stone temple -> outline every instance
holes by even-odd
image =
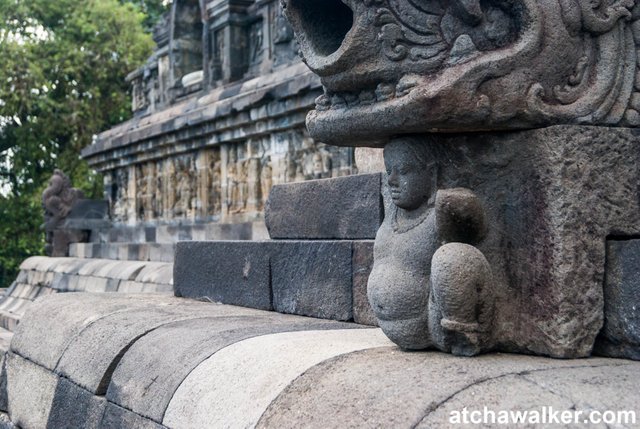
[[[299,60],[297,43],[277,1],[232,0],[228,1],[179,0],[156,27],[153,35],[158,47],[146,64],[128,76],[132,89],[134,118],[100,135],[82,154],[92,167],[104,175],[106,194],[115,223],[123,226],[147,225],[165,234],[169,225],[180,225],[184,236],[194,230],[188,226],[199,225],[199,231],[209,230],[208,238],[235,238],[231,233],[226,235],[210,224],[231,224],[236,237],[267,238],[264,228],[260,228],[261,215],[272,185],[349,175],[356,171],[352,148],[340,148],[315,142],[306,132],[305,117],[322,91],[319,79]]]
[[[153,34],[159,47],[144,67],[131,73],[134,118],[99,136],[82,154],[105,177],[105,201],[87,201],[58,170],[43,195],[49,255],[26,259],[13,286],[0,298],[0,428],[169,428],[396,427],[403,428],[496,427],[639,427],[640,313],[640,1],[631,0],[283,0],[279,2],[241,0],[177,1]]]

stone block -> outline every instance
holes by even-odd
[[[176,261],[174,267],[174,288],[176,296],[187,297],[268,310],[272,309],[269,261],[275,244],[268,242],[212,241],[210,242],[182,242],[177,244]]]
[[[596,342],[595,353],[607,356],[640,360],[640,239],[607,240],[607,260],[604,293],[604,324]]]
[[[125,308],[129,310],[142,309],[160,303],[166,303],[169,297],[149,294],[144,295],[66,293],[58,294],[34,301],[16,329],[16,333],[11,344],[11,350],[35,363],[53,371],[61,357],[75,337],[98,319],[123,310]]]
[[[133,280],[144,283],[149,283],[162,282],[159,280],[167,278],[168,273],[172,273],[173,264],[160,262],[147,262],[142,269],[137,272],[137,275],[136,275],[130,279]]]
[[[156,241],[156,227],[145,227],[145,242],[147,243],[151,243]]]
[[[62,273],[56,273],[56,275],[50,287],[56,290],[64,291],[68,290],[69,278],[70,280],[71,275]]]
[[[156,262],[174,262],[175,244],[171,243],[149,243],[149,260]]]
[[[173,284],[172,280],[173,278],[173,264],[167,263],[160,264],[162,265],[152,267],[148,267],[142,270],[135,279],[139,282],[145,283],[162,284]]]
[[[49,259],[48,258],[41,256],[34,256],[36,257],[32,257],[28,258],[21,263],[20,268],[21,270],[26,271],[31,270],[35,270],[40,262],[44,260]]]
[[[369,275],[373,266],[373,241],[355,241],[353,244],[353,257],[352,261],[353,273],[353,316],[356,323],[368,325],[377,326],[377,321],[368,300],[367,293],[367,286]]]
[[[118,286],[117,292],[121,293],[132,294],[136,294],[143,293],[144,283],[133,281],[121,281]]]
[[[5,352],[8,350],[4,349],[0,358],[0,411],[5,412],[9,411],[8,410],[7,382],[7,374],[6,365],[7,355]]]
[[[237,307],[227,307],[235,312],[239,310],[248,312],[240,317],[239,313],[232,313],[224,317],[208,317],[169,323],[152,331],[134,343],[120,362],[112,377],[107,396],[108,400],[130,410],[157,421],[161,420],[172,397],[184,379],[203,361],[221,349],[248,338],[285,331],[314,330],[350,327],[346,324],[250,310]],[[224,307],[208,305],[215,311]]]
[[[131,261],[119,261],[113,264],[109,270],[105,272],[103,276],[109,278],[114,278],[122,280],[134,280],[138,275],[146,266],[147,262]]]
[[[147,261],[149,260],[150,252],[150,248],[148,244],[146,243],[141,243],[136,246],[136,250],[137,250],[135,253],[130,251],[129,258],[130,260],[141,261]]]
[[[88,391],[63,378],[59,378],[54,394],[53,402],[51,403],[46,428],[65,429],[85,428],[88,429],[99,428],[107,405],[107,400],[103,397],[95,396]]]
[[[383,208],[381,194],[381,174],[370,174],[279,185],[272,187],[265,209],[265,219],[271,238],[276,239],[374,239],[383,218]]]
[[[252,224],[245,221],[245,223],[232,224],[218,223],[214,223],[206,225],[205,240],[223,240],[227,241],[238,240],[249,240],[253,239]]]
[[[219,351],[196,367],[180,385],[168,406],[162,423],[170,427],[255,427],[267,408],[291,382],[319,363],[339,356],[366,349],[388,346],[389,342],[378,329],[339,330],[290,332],[259,336],[238,342]],[[333,425],[333,427],[350,426],[344,420],[341,425]],[[344,395],[343,401],[351,395]]]
[[[107,292],[110,287],[113,291],[113,286],[111,283],[111,279],[99,277],[89,277],[84,284],[84,291],[90,293],[102,293]],[[117,290],[117,287],[114,289]]]
[[[143,309],[137,306],[125,307],[120,311],[102,317],[84,329],[76,336],[68,340],[66,349],[60,358],[55,371],[60,375],[72,381],[93,394],[103,395],[107,392],[113,372],[119,364],[125,352],[143,336],[149,332],[161,326],[177,321],[202,318],[215,312],[215,308],[204,303],[199,303],[167,297],[163,305],[149,305]]]
[[[273,306],[276,311],[281,312],[335,320],[349,320],[353,319],[352,304],[352,243],[348,241],[292,241],[278,243],[271,260],[271,280],[273,292]]]
[[[69,257],[75,257],[84,258],[83,254],[84,253],[80,251],[84,249],[79,249],[78,244],[80,243],[73,243],[69,244]]]
[[[106,252],[107,253],[103,252],[102,257],[108,259],[116,260],[120,259],[120,246],[115,243],[109,243],[106,247]]]
[[[97,259],[91,259],[84,263],[77,271],[78,276],[89,276],[98,275],[99,271],[104,269],[106,264],[111,264],[115,262],[113,260]]]
[[[51,405],[54,399],[59,379],[54,373],[14,353],[9,353],[7,357],[7,386],[8,410],[14,424],[19,427],[27,429],[36,428],[47,428]]]
[[[109,403],[106,407],[103,418],[99,427],[102,429],[123,428],[148,429],[167,429],[166,427],[151,420],[145,418],[137,414],[111,403]]]

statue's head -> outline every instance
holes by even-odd
[[[384,158],[390,194],[393,202],[396,206],[409,211],[417,209],[428,203],[435,190],[436,167],[423,141],[408,136],[395,139],[386,145],[384,152]]]
[[[640,126],[640,78],[636,81],[637,50],[632,29],[640,9],[635,0],[282,0],[283,7],[297,35],[304,61],[320,77],[326,91],[306,120],[310,133],[317,140],[332,144],[381,146],[393,135],[409,133],[519,129],[556,124],[590,124],[614,126]]]

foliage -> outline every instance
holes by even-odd
[[[42,252],[43,233],[37,229],[42,222],[40,195],[55,168],[60,168],[69,175],[75,187],[82,189],[89,198],[102,198],[101,180],[79,157],[80,150],[91,143],[94,135],[128,118],[130,114],[130,101],[125,76],[144,62],[151,52],[153,41],[144,26],[148,17],[144,12],[160,13],[161,0],[0,0],[0,136],[0,272],[13,272],[24,257]]]
[[[124,2],[129,2],[133,4],[145,15],[144,24],[145,28],[149,31],[151,31],[160,18],[168,9],[170,2],[167,0],[121,0]]]

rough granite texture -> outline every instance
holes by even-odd
[[[218,241],[214,242],[184,242],[178,244],[174,269],[175,295],[234,305],[239,305],[266,310],[272,310],[270,274],[270,259],[273,252],[273,244],[265,242],[235,242]]]
[[[629,129],[579,126],[556,126],[538,130],[484,134],[432,135],[423,141],[437,170],[437,189],[468,188],[479,198],[486,212],[487,236],[477,247],[489,261],[493,278],[495,311],[492,331],[494,350],[540,354],[566,358],[589,356],[604,321],[604,286],[606,259],[606,238],[610,236],[633,237],[640,233],[640,201],[636,198],[640,183],[640,145],[636,130]]]
[[[640,360],[640,239],[632,239],[628,240],[607,240],[607,269],[605,277],[604,300],[605,304],[604,313],[604,325],[596,343],[595,352],[600,355]]]
[[[279,312],[344,321],[353,319],[352,304],[352,246],[350,242],[330,241],[298,241],[283,243],[278,246],[277,253],[273,255],[271,266],[274,309]]]
[[[540,409],[540,401],[559,410],[630,410],[640,414],[640,399],[636,384],[640,362],[610,359],[562,360],[528,356],[489,354],[470,359],[432,352],[406,354],[390,342],[379,329],[350,324],[171,297],[129,296],[121,294],[59,294],[37,301],[30,310],[29,329],[20,329],[8,355],[6,391],[8,418],[1,421],[9,428],[13,424],[24,429],[55,429],[67,427],[148,429],[256,426],[263,428],[300,427],[447,427],[450,412],[477,405],[477,398],[482,398],[490,408],[531,410]],[[60,361],[78,360],[78,369],[93,362],[114,362],[115,371],[104,373],[106,394],[96,394],[80,386],[81,376],[71,371],[64,374],[40,364],[38,346],[42,344],[42,331],[48,331],[47,349],[61,351]],[[140,319],[155,320],[155,330],[142,323],[126,324],[125,320],[141,310]],[[84,344],[84,353],[78,348],[65,348],[70,343]],[[176,320],[176,313],[191,314],[190,319]],[[126,348],[114,347],[126,338],[131,338]],[[60,318],[72,309],[73,317]]]
[[[368,314],[371,310],[366,297],[366,283],[371,267],[372,242],[345,240],[332,241],[316,240],[301,241],[295,240],[276,240],[260,242],[178,242],[174,276],[175,292],[176,296],[269,310],[273,309],[279,312],[343,321],[352,320],[357,311],[360,323],[371,325],[375,323]],[[353,295],[359,296],[354,302]]]
[[[275,186],[270,193],[265,209],[265,220],[271,239],[323,239],[328,240],[353,239],[373,239],[382,220],[383,210],[381,195],[381,174],[368,174],[340,178],[319,180]]]

